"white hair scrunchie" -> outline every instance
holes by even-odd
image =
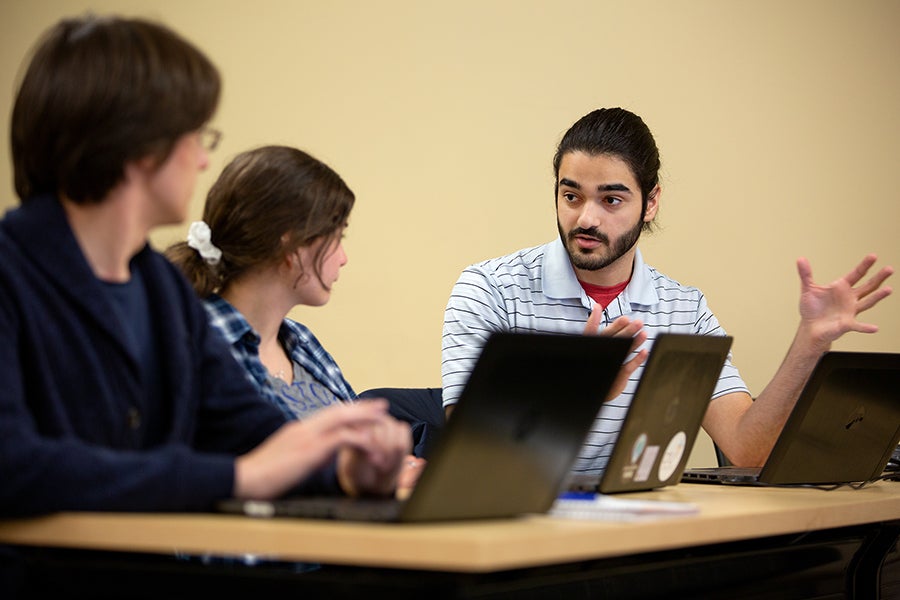
[[[215,265],[219,263],[222,254],[221,250],[211,243],[211,231],[208,225],[203,221],[195,221],[190,225],[187,237],[187,242],[188,246],[198,251],[201,257],[210,265]]]

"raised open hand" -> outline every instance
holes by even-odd
[[[647,334],[643,327],[643,322],[638,319],[631,319],[625,316],[620,316],[601,331],[598,335],[618,337],[631,337],[632,341],[631,351],[635,352],[647,340]],[[627,384],[629,378],[646,359],[648,355],[647,350],[638,350],[635,355],[623,364],[606,399],[608,401],[621,394]],[[584,334],[597,335],[599,324],[602,318],[602,309],[596,304],[589,317],[584,330]]]
[[[848,332],[873,333],[878,330],[877,325],[858,321],[857,315],[871,308],[892,293],[891,287],[881,286],[887,278],[893,274],[893,268],[889,266],[882,267],[877,273],[862,284],[858,285],[878,259],[875,254],[868,254],[857,266],[844,276],[826,285],[818,285],[813,281],[810,263],[806,258],[798,258],[797,267],[801,282],[801,292],[799,306],[801,318],[801,328],[805,328],[813,343],[821,346],[822,351],[827,350],[833,342]]]

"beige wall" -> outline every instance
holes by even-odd
[[[560,136],[578,117],[598,106],[624,106],[643,116],[657,137],[663,160],[661,230],[641,243],[649,262],[671,276],[704,289],[721,322],[735,337],[735,358],[753,392],[760,391],[780,361],[798,320],[795,257],[807,255],[820,282],[840,276],[868,251],[900,267],[900,199],[895,180],[900,157],[900,3],[895,0],[755,0],[647,0],[630,2],[493,0],[282,1],[6,0],[0,8],[1,207],[14,205],[8,148],[8,116],[19,65],[38,34],[60,17],[89,9],[160,18],[204,48],[225,74],[224,98],[215,122],[226,134],[197,190],[192,213],[199,216],[204,193],[227,160],[239,151],[262,143],[287,143],[306,149],[336,168],[358,195],[346,244],[350,259],[328,307],[298,310],[293,315],[314,328],[356,387],[440,385],[441,312],[458,273],[466,264],[550,240],[555,234],[550,160]],[[900,297],[865,315],[882,327],[878,336],[848,335],[838,349],[900,351]],[[187,225],[158,232],[153,240],[161,248],[184,234]]]

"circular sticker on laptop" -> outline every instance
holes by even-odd
[[[673,475],[679,464],[686,448],[686,434],[682,431],[678,431],[672,438],[666,447],[660,460],[658,472],[660,482],[665,482]]]
[[[647,437],[645,433],[641,433],[637,438],[634,443],[632,448],[631,457],[631,463],[636,463],[640,457],[643,452],[647,442]]]

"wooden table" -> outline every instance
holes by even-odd
[[[848,591],[886,584],[881,573],[886,563],[893,568],[897,534],[900,529],[900,483],[883,482],[858,490],[844,488],[832,491],[788,488],[754,488],[690,484],[620,497],[694,503],[700,508],[698,514],[632,522],[612,520],[576,520],[540,514],[516,519],[425,524],[368,524],[289,519],[271,520],[209,514],[66,513],[31,519],[0,521],[0,543],[28,547],[67,549],[53,556],[76,556],[72,551],[100,551],[105,559],[118,554],[140,556],[143,564],[179,556],[178,567],[193,563],[183,557],[252,557],[279,565],[282,576],[291,562],[325,564],[343,574],[341,566],[385,575],[385,585],[396,586],[405,578],[427,585],[432,574],[445,588],[448,581],[467,582],[463,587],[473,594],[478,582],[514,581],[522,593],[522,582],[538,573],[543,582],[554,573],[570,572],[576,564],[583,580],[585,570],[608,579],[623,571],[623,565],[651,567],[673,561],[695,570],[730,554],[738,564],[747,563],[746,585],[767,577],[764,572],[754,572],[752,561],[744,555],[777,557],[780,552],[810,543],[820,549],[834,540],[843,548],[838,553]],[[304,577],[297,575],[277,578],[285,585],[303,585]],[[564,576],[556,583],[571,584]]]

